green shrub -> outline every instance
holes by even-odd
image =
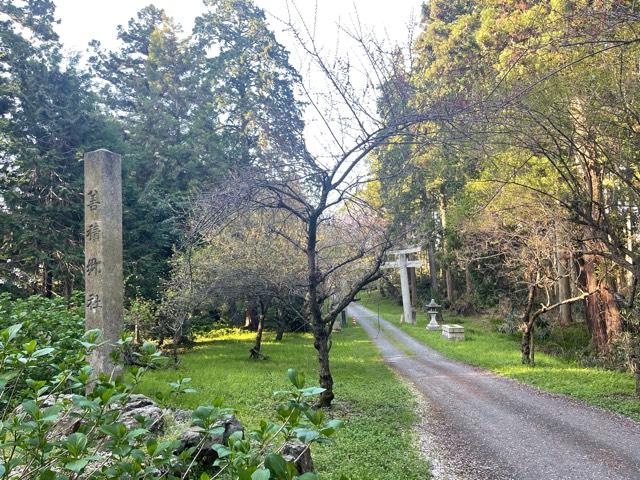
[[[324,413],[311,407],[308,401],[324,390],[305,386],[304,376],[291,368],[288,373],[293,388],[278,394],[284,397],[277,409],[277,422],[260,422],[260,427],[246,436],[234,434],[228,445],[213,445],[219,456],[212,472],[200,472],[194,459],[201,444],[178,453],[179,440],[170,438],[158,438],[152,433],[150,419],[138,418],[139,428],[128,429],[120,420],[120,411],[148,368],[163,364],[165,360],[153,344],[147,342],[135,353],[138,366],[130,368],[122,378],[95,377],[84,359],[99,343],[99,331],[82,332],[82,320],[77,311],[58,308],[57,301],[35,298],[12,302],[2,296],[3,319],[21,319],[21,323],[12,324],[0,331],[0,396],[3,403],[0,418],[0,478],[71,479],[211,478],[292,480],[317,478],[315,474],[299,475],[293,463],[285,461],[279,452],[283,443],[295,438],[307,445],[328,442],[341,422],[326,419]],[[191,424],[201,428],[206,434],[215,435],[220,428],[214,424],[230,410],[223,408],[220,399],[211,406],[200,406],[194,410]],[[190,392],[184,379],[172,383],[169,397]],[[119,343],[124,350],[134,339],[126,338]],[[60,333],[51,329],[54,325],[60,328]],[[46,370],[50,376],[41,376]]]
[[[46,348],[51,349],[46,356],[39,361],[30,363],[24,375],[13,376],[12,386],[17,392],[25,388],[27,378],[34,381],[47,380],[58,376],[63,370],[72,368],[79,369],[84,363],[84,353],[79,342],[85,332],[83,301],[82,296],[75,296],[68,307],[60,297],[51,299],[36,295],[27,298],[12,299],[10,295],[3,293],[0,297],[0,331],[20,323],[21,328],[15,332],[15,336],[12,340],[15,345],[25,345],[35,342],[33,348],[39,349]],[[6,408],[10,398],[3,396],[0,401],[1,408]],[[8,373],[3,370],[2,376],[6,378]],[[20,396],[15,394],[12,399]]]

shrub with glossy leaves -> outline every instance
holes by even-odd
[[[42,335],[37,339],[27,338],[31,317],[17,313],[23,321],[0,330],[0,366],[2,373],[0,392],[2,407],[0,418],[0,478],[69,479],[213,478],[242,479],[309,480],[317,477],[312,472],[299,475],[293,463],[285,461],[280,453],[283,443],[294,438],[308,446],[314,443],[327,442],[341,423],[336,420],[326,420],[324,412],[313,409],[308,401],[323,390],[315,387],[305,387],[303,375],[292,369],[288,372],[293,387],[285,392],[279,392],[283,402],[277,407],[277,422],[261,422],[260,428],[245,436],[239,432],[232,435],[226,445],[212,445],[219,457],[211,471],[202,472],[195,459],[198,452],[210,438],[219,438],[220,428],[216,422],[230,412],[218,399],[210,406],[200,406],[193,411],[191,424],[205,433],[200,444],[181,452],[179,439],[159,437],[153,432],[152,420],[140,417],[135,428],[128,428],[121,419],[121,411],[147,369],[164,363],[164,359],[153,343],[146,343],[135,353],[137,366],[129,369],[123,378],[94,377],[84,358],[100,342],[99,331],[89,331],[69,340],[73,361],[65,363],[67,353],[58,351],[62,340],[58,335]],[[190,392],[187,378],[171,383],[172,393],[167,398]],[[44,378],[39,376],[43,364],[50,368],[51,376]],[[125,349],[133,339],[127,337],[119,343]]]
[[[0,329],[14,329],[11,339],[12,345],[21,345],[31,357],[40,360],[31,362],[14,371],[5,364],[0,372],[0,386],[4,387],[6,383],[12,383],[13,396],[9,397],[3,395],[0,399],[0,406],[5,409],[10,399],[15,401],[17,392],[25,388],[27,379],[34,381],[46,380],[56,377],[65,369],[73,368],[78,369],[85,363],[85,353],[80,341],[85,333],[83,305],[81,296],[75,296],[71,304],[67,306],[62,298],[51,299],[36,295],[23,299],[12,299],[10,295],[3,293],[0,297]]]

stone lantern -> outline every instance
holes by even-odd
[[[437,323],[437,317],[439,310],[441,306],[437,304],[433,298],[432,298],[429,304],[425,306],[427,308],[427,312],[430,316],[430,321],[426,328],[431,331],[441,330],[441,326]]]

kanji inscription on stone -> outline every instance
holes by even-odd
[[[93,223],[89,225],[88,225],[86,229],[85,236],[86,240],[89,241],[95,241],[100,240],[100,228],[98,223]]]
[[[92,257],[87,260],[85,268],[85,273],[87,276],[100,274],[101,270],[100,266],[102,263],[101,261],[94,257]]]
[[[122,199],[121,176],[121,156],[105,150],[98,150],[86,154],[84,158],[85,200],[85,321],[87,329],[99,329],[102,333],[101,339],[102,345],[93,352],[89,359],[95,375],[119,373],[111,360],[111,352],[116,346],[123,328],[123,284],[122,261]]]

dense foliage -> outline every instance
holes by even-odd
[[[32,381],[45,381],[59,376],[64,368],[78,368],[85,363],[84,353],[79,350],[79,342],[85,332],[84,317],[84,308],[79,307],[82,303],[81,298],[73,298],[79,302],[69,308],[62,299],[50,299],[37,295],[22,299],[14,299],[6,292],[0,295],[0,329],[7,329],[19,324],[22,328],[14,331],[12,340],[15,344],[23,345],[34,354],[34,358],[43,357],[29,364],[27,376],[9,368],[0,373],[3,388],[9,388],[16,393],[12,396],[2,395],[0,401],[5,409],[15,406],[15,397],[19,398],[28,393],[27,378]],[[26,393],[21,393],[26,389]]]
[[[637,359],[638,333],[633,307],[637,296],[639,207],[638,138],[637,12],[633,2],[531,1],[476,0],[453,2],[434,0],[423,6],[422,29],[414,45],[415,61],[399,75],[408,84],[406,98],[383,98],[386,102],[408,104],[419,110],[445,106],[449,113],[448,121],[424,123],[416,127],[416,142],[397,142],[378,152],[372,164],[382,185],[376,189],[388,215],[400,222],[420,220],[430,261],[431,291],[459,312],[497,305],[508,297],[519,315],[519,327],[523,332],[523,362],[531,361],[529,344],[538,316],[550,316],[565,326],[584,315],[596,354],[611,355],[620,338],[625,337],[630,365]],[[407,175],[390,175],[408,162]],[[430,131],[430,142],[420,141],[420,132]],[[382,104],[381,113],[394,112]]]
[[[181,450],[179,439],[155,435],[154,418],[136,417],[137,428],[126,427],[120,413],[148,368],[161,366],[165,360],[152,343],[145,343],[136,354],[136,364],[121,378],[110,378],[103,374],[95,378],[85,358],[100,342],[99,331],[81,332],[77,312],[67,312],[62,305],[38,297],[12,305],[2,296],[2,321],[21,320],[0,331],[0,398],[3,402],[0,420],[0,478],[11,478],[68,479],[75,478],[107,479],[164,477],[169,478],[211,478],[194,459],[208,436],[220,433],[221,427],[216,422],[233,411],[223,407],[219,398],[210,406],[199,406],[193,411],[191,425],[199,427],[204,434],[200,444]],[[323,391],[319,388],[305,386],[304,375],[291,368],[288,373],[293,388],[281,393],[275,422],[262,422],[259,428],[244,436],[241,431],[233,434],[226,445],[213,445],[218,455],[212,475],[232,479],[312,479],[318,477],[310,472],[299,476],[295,466],[280,455],[280,445],[294,438],[307,445],[318,442],[327,442],[342,422],[325,418],[325,414],[312,408],[307,401]],[[171,384],[170,394],[162,397],[170,400],[177,395],[190,392],[187,378]],[[120,343],[125,348],[133,339],[128,337]],[[48,334],[54,327],[58,333]]]
[[[123,154],[124,248],[127,288],[129,294],[156,299],[160,280],[169,272],[169,257],[186,235],[184,227],[186,202],[198,189],[223,182],[230,169],[262,163],[276,166],[288,157],[304,152],[300,106],[293,93],[299,77],[288,61],[288,53],[268,29],[264,13],[249,1],[211,0],[189,35],[161,9],[147,6],[117,32],[121,47],[109,52],[94,41],[89,71],[82,71],[76,58],[66,58],[53,28],[55,20],[54,1],[0,2],[0,138],[3,146],[0,152],[0,261],[1,289],[23,294],[37,292],[50,296],[55,293],[69,298],[73,290],[82,285],[82,154],[103,147]]]

